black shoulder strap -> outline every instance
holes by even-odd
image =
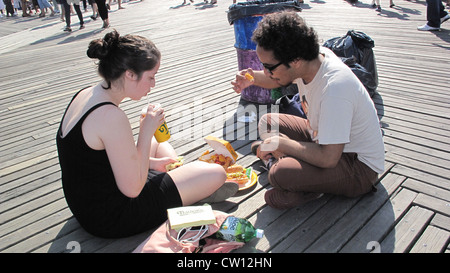
[[[101,102],[103,103],[99,103],[90,108],[80,119],[78,122],[79,123],[83,123],[85,118],[93,111],[102,106],[110,104],[111,105],[117,106],[114,103],[110,102]]]

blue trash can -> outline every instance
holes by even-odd
[[[291,1],[281,0],[264,0],[262,1],[252,1],[234,4],[229,7],[228,16],[229,23],[234,25],[235,41],[234,45],[237,51],[238,62],[239,70],[250,68],[254,70],[262,70],[263,67],[256,55],[256,45],[252,40],[253,33],[259,23],[262,19],[264,14],[268,14],[285,10],[289,10],[302,11],[298,0]],[[252,102],[264,104],[271,103],[271,90],[254,86],[250,86],[242,91],[241,94],[242,99]]]
[[[234,21],[234,28],[235,38],[236,42],[234,46],[237,48],[245,50],[256,50],[256,44],[252,41],[252,37],[253,33],[257,26],[258,22],[262,20],[262,16],[248,16],[250,17],[245,17],[238,19]]]

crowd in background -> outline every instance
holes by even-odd
[[[64,5],[67,4],[70,6],[70,13],[75,14],[74,9],[76,5],[82,6],[84,12],[88,12],[90,8],[93,12],[93,16],[98,16],[97,9],[98,2],[102,2],[108,11],[113,4],[117,4],[117,9],[124,9],[121,4],[132,0],[0,0],[0,17],[13,17],[18,16],[29,17],[37,14],[40,17],[45,17],[48,12],[50,16],[56,16],[59,14],[63,13]],[[64,22],[64,14],[60,16]]]
[[[79,21],[79,28],[84,29],[84,22],[81,8],[81,4],[84,12],[88,12],[88,8],[91,8],[92,12],[91,20],[95,20],[100,16],[103,21],[102,28],[109,28],[109,23],[108,12],[111,8],[111,5],[117,3],[117,9],[124,9],[121,4],[133,0],[0,0],[0,18],[5,17],[10,17],[19,16],[17,11],[21,11],[23,17],[30,17],[34,14],[40,17],[45,17],[48,12],[50,17],[59,15],[62,21],[67,23],[64,31],[70,32],[72,31],[70,18],[72,14],[77,14]],[[440,30],[440,24],[450,19],[450,16],[443,6],[450,9],[450,0],[426,0],[427,7],[426,16],[427,22],[425,25],[418,27],[418,30]],[[381,7],[380,0],[372,0],[371,6],[378,12],[381,12]],[[395,5],[393,0],[389,0],[389,7],[394,9]],[[195,0],[184,1],[181,5],[188,5]],[[217,4],[217,0],[211,0],[210,4]],[[208,3],[208,0],[199,0],[202,2]],[[300,3],[304,3],[304,0],[296,0]],[[351,2],[357,2],[357,0],[348,0]],[[238,0],[233,0],[234,4]]]
[[[61,21],[66,22],[66,26],[63,31],[72,32],[71,23],[71,15],[76,14],[79,21],[79,29],[84,29],[83,11],[86,12],[92,11],[91,19],[96,20],[100,16],[103,22],[102,28],[109,28],[109,23],[108,12],[113,4],[117,4],[117,9],[124,9],[122,2],[128,2],[132,0],[0,0],[0,18],[5,17],[16,17],[21,15],[23,17],[30,17],[34,16],[43,17],[50,16],[48,17],[60,16]]]

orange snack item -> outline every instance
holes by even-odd
[[[254,82],[254,77],[247,72],[246,74],[245,72],[245,78],[250,81],[253,82]]]
[[[217,138],[212,136],[205,137],[205,141],[214,149],[214,153],[210,153],[209,151],[204,152],[199,158],[200,161],[211,163],[215,163],[220,165],[224,167],[225,169],[236,162],[238,156],[229,142]]]

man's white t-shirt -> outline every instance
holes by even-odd
[[[343,153],[357,153],[359,160],[378,173],[382,173],[384,169],[385,152],[378,117],[373,102],[362,84],[350,69],[329,49],[322,47],[320,51],[325,57],[323,63],[312,81],[306,85],[301,78],[294,81],[298,86],[303,108],[309,122],[311,135],[314,141],[321,145],[334,144],[345,144]]]

